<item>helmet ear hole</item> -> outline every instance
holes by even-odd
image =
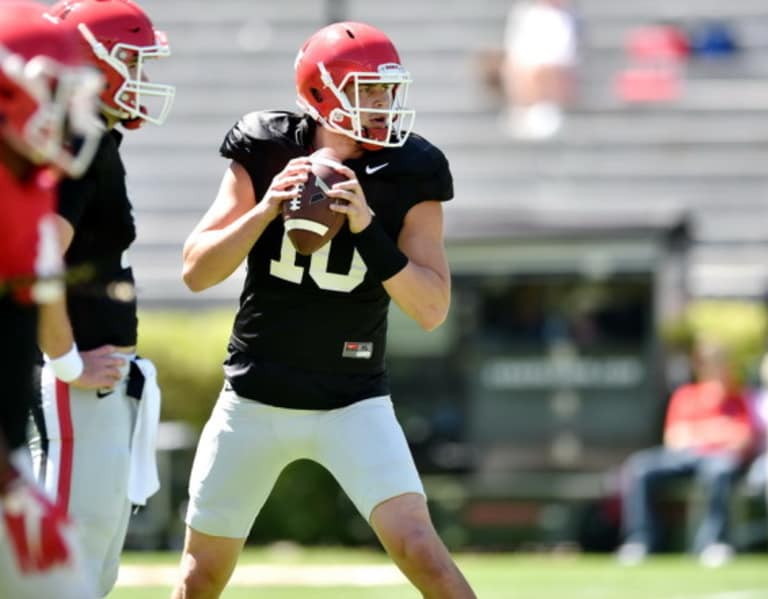
[[[323,96],[319,90],[315,87],[311,87],[313,88],[310,88],[310,93],[311,93],[314,100],[319,103],[323,102]]]

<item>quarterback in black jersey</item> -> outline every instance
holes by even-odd
[[[272,111],[247,114],[226,134],[220,153],[231,161],[213,205],[187,239],[184,250],[184,280],[191,290],[201,291],[224,280],[245,260],[248,270],[224,365],[226,383],[199,442],[190,480],[186,541],[175,599],[218,596],[225,587],[252,524],[284,466],[297,459],[309,458],[328,468],[373,528],[392,559],[425,597],[445,599],[475,597],[432,526],[421,482],[393,409],[384,358],[390,299],[427,331],[444,321],[450,304],[450,276],[443,243],[441,203],[453,197],[451,174],[444,154],[426,140],[411,132],[414,114],[403,102],[410,80],[389,37],[364,23],[344,22],[330,25],[310,36],[295,60],[297,93],[304,114]],[[287,235],[280,215],[282,203],[298,196],[310,169],[309,155],[321,149],[334,157],[345,180],[326,192],[334,201],[329,208],[346,216],[346,226],[328,243],[310,255],[298,255]]]
[[[47,358],[41,374],[40,401],[34,414],[39,434],[30,441],[36,469],[47,490],[80,524],[87,566],[100,596],[106,596],[116,582],[121,554],[133,505],[143,505],[159,486],[155,461],[140,464],[141,456],[154,455],[154,438],[144,439],[137,431],[156,431],[160,402],[152,364],[136,357],[137,321],[133,274],[127,253],[136,235],[119,147],[123,137],[116,126],[134,130],[146,120],[160,125],[166,117],[173,95],[173,87],[148,82],[143,64],[147,59],[165,57],[170,53],[164,33],[156,31],[145,11],[131,0],[61,0],[49,7],[48,18],[61,28],[76,32],[82,52],[103,75],[100,110],[105,129],[90,167],[81,177],[68,179],[59,186],[58,225],[66,265],[76,278],[68,288],[66,311],[48,312],[42,320],[41,346]]]

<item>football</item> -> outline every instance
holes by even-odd
[[[326,244],[336,235],[344,223],[345,215],[332,211],[329,207],[334,200],[325,194],[336,183],[347,180],[346,176],[335,170],[334,166],[340,166],[339,162],[324,148],[310,155],[311,171],[300,195],[296,199],[284,201],[282,205],[282,212],[285,229],[294,247],[299,254],[310,255]]]

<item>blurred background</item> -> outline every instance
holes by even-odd
[[[691,377],[687,356],[689,339],[702,333],[722,340],[737,358],[740,376],[749,394],[761,394],[758,366],[766,346],[766,293],[768,289],[768,10],[764,0],[660,0],[551,2],[564,12],[559,19],[522,16],[523,3],[506,0],[287,0],[142,0],[157,27],[168,32],[173,56],[150,66],[151,79],[177,85],[176,103],[167,124],[127,135],[122,148],[139,234],[132,257],[141,309],[140,352],[157,364],[164,396],[160,449],[163,489],[132,521],[129,548],[176,548],[181,541],[186,484],[194,446],[223,380],[220,366],[241,283],[241,274],[199,295],[186,290],[180,278],[182,243],[214,197],[227,163],[217,152],[225,132],[241,115],[254,109],[294,109],[293,62],[297,48],[315,30],[334,19],[367,21],[390,34],[414,80],[410,101],[417,111],[416,130],[446,152],[455,178],[455,199],[446,205],[446,237],[455,294],[449,321],[428,335],[392,309],[390,360],[396,408],[425,480],[436,524],[451,548],[613,550],[619,541],[618,469],[630,452],[660,443],[664,412],[671,390]],[[375,538],[327,472],[310,463],[298,463],[285,472],[252,533],[254,543],[286,539],[308,544],[372,545]],[[765,491],[743,479],[734,494],[732,542],[739,551],[766,551]],[[672,487],[660,500],[671,551],[684,547],[696,506],[686,488]]]

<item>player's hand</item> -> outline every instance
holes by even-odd
[[[288,162],[282,171],[275,176],[261,201],[256,206],[256,210],[262,210],[269,221],[274,220],[281,212],[282,202],[298,197],[302,191],[302,187],[306,182],[311,168],[311,164],[307,155],[293,159]]]
[[[68,563],[72,557],[71,523],[64,511],[50,500],[31,482],[26,480],[14,471],[0,490],[0,503],[7,539],[20,571],[26,574],[44,572]]]
[[[69,384],[73,386],[86,389],[112,389],[122,376],[121,369],[125,364],[125,359],[113,355],[117,349],[111,345],[106,345],[89,351],[80,352],[84,367],[81,376]]]
[[[327,195],[338,200],[344,200],[330,205],[331,210],[347,215],[349,230],[353,233],[358,233],[367,227],[371,222],[373,213],[367,203],[366,197],[354,171],[346,166],[339,166],[336,170],[345,175],[349,179],[335,184]]]

